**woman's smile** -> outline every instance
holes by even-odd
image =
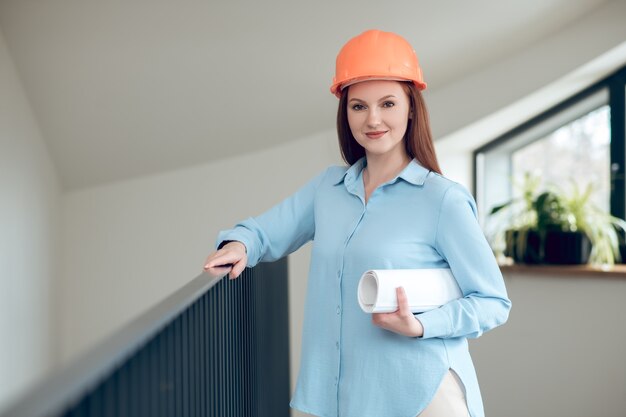
[[[368,137],[371,139],[377,139],[383,136],[388,131],[376,131],[372,132],[367,132],[366,135]]]

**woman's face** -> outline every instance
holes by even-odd
[[[378,156],[397,156],[404,157],[406,152],[403,140],[406,131],[410,108],[409,99],[400,82],[385,80],[372,80],[357,83],[349,87],[347,102],[347,113],[348,121],[352,134],[358,143],[364,148],[367,157]]]

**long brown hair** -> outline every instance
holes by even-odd
[[[401,82],[402,86],[410,101],[410,113],[414,116],[409,118],[404,139],[405,148],[408,155],[416,160],[425,168],[435,172],[441,174],[434,147],[427,109],[421,93],[412,82]],[[350,166],[365,155],[365,150],[356,140],[353,136],[349,126],[347,114],[347,106],[348,86],[342,91],[337,112],[337,130],[340,149],[343,160]]]

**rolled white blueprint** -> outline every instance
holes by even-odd
[[[370,270],[365,272],[360,279],[358,286],[358,299],[361,309],[367,313],[373,313],[392,312],[398,310],[396,288],[402,286],[405,290],[411,312],[418,313],[436,308],[448,302],[463,297],[462,293],[450,269],[393,269],[391,270]]]

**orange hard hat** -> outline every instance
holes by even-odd
[[[338,97],[342,96],[340,91],[347,86],[361,81],[375,79],[412,81],[419,90],[424,90],[426,86],[416,53],[410,44],[402,37],[394,33],[377,30],[368,30],[349,40],[342,48],[336,58],[336,72],[330,91]]]

